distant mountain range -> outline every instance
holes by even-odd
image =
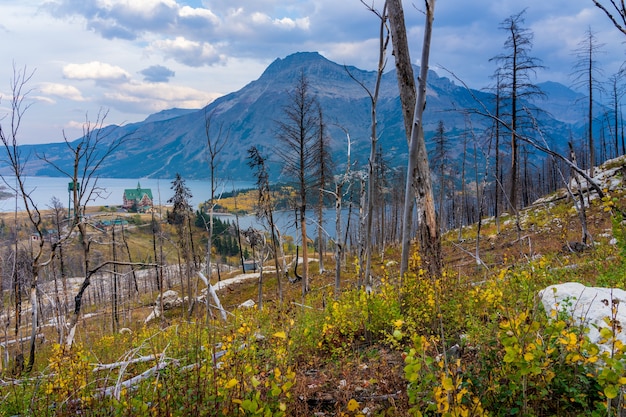
[[[316,95],[323,109],[331,138],[330,145],[337,164],[345,163],[347,146],[345,131],[349,133],[352,144],[351,160],[365,167],[369,155],[370,101],[368,94],[352,77],[359,80],[370,89],[374,88],[375,72],[337,64],[314,52],[300,52],[274,61],[259,78],[237,91],[221,97],[202,109],[170,109],[151,115],[142,122],[105,127],[108,141],[123,137],[131,138],[99,168],[99,176],[113,178],[172,178],[179,172],[183,178],[200,179],[209,177],[205,116],[211,114],[212,126],[221,126],[228,143],[219,154],[219,179],[248,180],[253,176],[246,162],[248,148],[254,144],[270,159],[272,179],[280,178],[280,160],[275,152],[277,145],[276,125],[283,116],[289,93],[296,84],[302,71],[306,74],[312,94]],[[493,94],[485,91],[469,90],[430,70],[428,77],[427,105],[424,120],[426,138],[432,137],[440,120],[444,123],[452,152],[461,153],[459,134],[471,127],[475,132],[483,132],[493,124],[489,119],[466,111],[480,108],[476,98],[491,108],[494,103]],[[584,125],[585,106],[572,104],[583,96],[561,84],[551,82],[538,85],[546,92],[546,99],[533,103],[547,111],[539,119],[552,146],[561,150],[570,137],[579,135]],[[378,108],[378,122],[379,142],[388,163],[393,166],[406,165],[407,147],[395,70],[390,70],[383,75]],[[45,154],[57,164],[70,168],[72,163],[64,143],[36,145],[37,154]],[[59,172],[32,156],[25,174],[37,176],[56,176]],[[35,145],[23,145],[23,155],[35,152]],[[0,164],[0,173],[8,171]]]

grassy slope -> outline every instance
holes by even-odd
[[[399,415],[446,412],[456,415],[512,415],[578,415],[593,411],[605,416],[612,387],[624,385],[598,373],[589,365],[594,353],[568,324],[548,323],[535,298],[536,291],[553,283],[569,281],[625,288],[625,267],[619,253],[625,242],[609,244],[615,233],[620,238],[621,226],[614,227],[615,207],[626,207],[622,185],[610,193],[615,206],[595,199],[588,211],[588,221],[596,246],[579,254],[562,251],[565,242],[580,240],[580,225],[571,201],[546,202],[521,212],[522,231],[519,235],[510,216],[502,219],[499,234],[493,219],[484,222],[479,254],[485,266],[476,265],[476,226],[465,228],[459,241],[459,230],[443,236],[446,275],[437,280],[427,279],[419,267],[419,254],[413,254],[411,271],[401,284],[396,272],[400,248],[390,248],[373,262],[377,285],[372,296],[356,290],[357,265],[349,258],[342,276],[343,295],[336,301],[333,296],[333,273],[320,274],[312,264],[312,292],[303,299],[298,285],[283,282],[284,301],[280,305],[275,277],[265,276],[264,310],[235,308],[240,302],[257,297],[256,280],[243,282],[220,292],[221,302],[234,314],[225,324],[216,318],[207,323],[201,307],[189,322],[183,309],[169,310],[164,321],[145,326],[140,323],[149,312],[147,296],[141,299],[145,307],[131,308],[126,323],[134,332],[122,335],[107,332],[107,314],[84,320],[79,333],[79,345],[71,352],[59,352],[49,342],[41,346],[34,379],[0,387],[0,394],[6,400],[0,408],[8,416],[30,409],[40,415],[72,415],[80,408],[85,415],[106,415],[114,411],[124,415],[186,415],[190,412],[215,415],[252,415],[255,407],[276,415],[331,415]],[[134,355],[163,354],[168,368],[131,391],[123,390],[117,402],[97,397],[98,389],[138,374],[153,366],[154,362],[129,366],[121,375],[119,370],[93,373],[91,363],[111,363],[125,358],[130,351]],[[211,365],[210,352],[227,351],[218,370]],[[457,343],[461,349],[453,355],[440,355]],[[585,360],[573,361],[570,352],[578,351]],[[617,364],[610,369],[619,377],[623,374]],[[569,335],[575,335],[573,345],[564,344]],[[3,380],[11,380],[10,370],[3,371]],[[109,311],[105,305],[91,310]]]

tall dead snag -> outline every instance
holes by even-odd
[[[279,263],[279,245],[277,232],[273,214],[273,205],[269,181],[269,173],[266,164],[266,158],[261,155],[257,147],[253,146],[248,149],[248,165],[251,169],[255,170],[254,175],[255,176],[258,190],[258,207],[257,216],[266,220],[269,225],[276,272],[278,296],[282,305],[283,298],[281,280],[281,275],[286,274],[286,271],[281,271]],[[259,304],[261,309],[262,303],[262,275],[261,273],[259,287]]]
[[[326,244],[323,225],[324,225],[324,207],[327,199],[324,191],[331,177],[333,169],[333,160],[329,145],[329,138],[321,107],[318,107],[319,129],[317,141],[314,146],[313,155],[314,161],[316,159],[314,177],[315,185],[318,189],[318,203],[316,208],[317,220],[317,242],[319,257],[319,271],[321,275],[325,272],[324,259]]]
[[[315,162],[313,148],[316,140],[319,136],[319,104],[316,98],[311,94],[310,85],[305,74],[301,73],[294,87],[293,91],[289,92],[289,100],[284,109],[284,120],[277,122],[277,128],[278,138],[282,144],[281,154],[284,164],[284,172],[296,179],[298,192],[297,213],[299,217],[303,261],[302,284],[302,291],[303,297],[310,289],[309,281],[308,248],[306,217],[307,195]]]
[[[426,102],[426,91],[432,28],[434,18],[435,0],[425,0],[426,25],[425,24],[417,98],[415,103],[409,148],[409,153],[402,232],[402,255],[400,269],[401,277],[407,272],[411,237],[411,227],[413,211],[413,197],[417,200],[419,239],[421,254],[431,276],[439,276],[442,268],[441,257],[441,249],[434,202],[428,157],[424,138],[422,118]],[[410,61],[405,63],[399,63],[396,55],[396,65],[411,65]],[[395,30],[406,30],[406,28],[396,28]]]
[[[621,109],[621,100],[626,92],[624,88],[623,79],[625,75],[621,70],[616,73],[611,75],[608,82],[609,84],[610,99],[612,106],[612,111],[610,112],[613,119],[614,154],[614,158],[626,153],[626,148],[624,134],[624,128],[623,119],[620,115]],[[621,154],[620,151],[620,124],[621,126]],[[609,124],[609,130],[611,130],[610,123]]]
[[[594,139],[594,117],[593,113],[594,91],[602,92],[602,88],[598,78],[602,72],[598,66],[596,58],[597,54],[602,52],[602,48],[604,44],[599,43],[595,33],[589,28],[588,28],[583,39],[579,42],[577,47],[574,52],[576,59],[572,74],[574,78],[573,85],[578,88],[586,90],[588,94],[587,98],[587,119],[588,153],[588,167],[590,177],[594,177],[595,164],[597,159],[595,154],[596,146]]]
[[[44,244],[42,218],[38,208],[32,199],[24,181],[24,171],[28,156],[23,157],[18,144],[18,134],[23,116],[30,106],[25,101],[30,92],[26,90],[26,86],[35,72],[28,72],[26,68],[19,70],[14,67],[11,83],[11,96],[9,120],[9,129],[5,130],[0,123],[0,140],[4,148],[5,156],[12,174],[15,178],[15,185],[11,185],[8,181],[3,179],[16,195],[16,199],[21,198],[29,221],[37,236],[37,243],[31,252],[29,268],[32,274],[30,289],[31,323],[32,327],[28,362],[26,368],[27,372],[31,371],[35,360],[35,344],[38,326],[38,288],[40,270],[49,260],[41,262]],[[16,330],[20,311],[16,307]],[[18,257],[17,239],[15,256]],[[54,255],[55,249],[50,253],[50,259]],[[15,274],[16,283],[18,278]]]
[[[211,186],[210,191],[209,218],[209,223],[204,225],[208,232],[207,247],[206,264],[208,281],[212,280],[211,279],[212,266],[211,268],[213,246],[214,230],[214,213],[217,202],[216,195],[218,183],[217,182],[216,173],[219,163],[218,157],[227,142],[228,135],[223,135],[223,129],[221,124],[219,125],[216,133],[211,131],[212,120],[213,114],[207,114],[205,109],[205,130],[207,141],[207,147],[210,176],[210,182]],[[206,311],[207,321],[210,316],[210,303],[206,303]],[[204,215],[200,217],[204,220]]]
[[[376,187],[377,157],[377,145],[378,141],[377,122],[377,111],[378,99],[382,77],[386,64],[386,52],[389,40],[389,31],[387,25],[387,3],[385,3],[382,13],[377,11],[372,7],[367,7],[380,19],[379,36],[379,54],[375,85],[373,91],[370,91],[363,83],[359,83],[369,95],[371,107],[371,117],[370,156],[368,161],[367,184],[367,210],[365,214],[365,222],[364,245],[366,262],[364,274],[365,283],[366,287],[371,285],[371,264],[373,240],[372,231],[374,212],[374,196]]]
[[[344,248],[344,241],[342,238],[343,231],[342,224],[343,197],[347,192],[344,187],[350,188],[352,174],[350,170],[351,166],[350,158],[351,154],[351,144],[349,132],[342,128],[346,134],[347,140],[347,158],[346,169],[344,173],[335,175],[334,177],[335,191],[331,191],[325,190],[325,192],[332,195],[335,199],[335,236],[334,241],[335,251],[334,255],[335,259],[335,278],[334,295],[336,299],[339,296],[341,288],[341,271],[342,259]]]
[[[510,123],[504,126],[511,132],[511,150],[510,178],[508,200],[511,209],[516,212],[516,225],[519,233],[522,229],[519,223],[520,169],[519,159],[520,153],[520,146],[518,134],[528,123],[529,115],[527,110],[523,105],[523,101],[543,95],[539,87],[532,82],[531,76],[535,75],[537,69],[543,68],[540,60],[530,55],[533,44],[533,32],[523,26],[525,19],[525,10],[509,17],[502,22],[499,28],[509,34],[504,44],[505,52],[491,59],[501,66],[495,71],[499,77],[498,87],[503,94],[507,104]]]

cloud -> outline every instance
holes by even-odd
[[[216,64],[225,61],[226,57],[218,52],[218,48],[209,43],[190,40],[183,37],[177,37],[174,39],[158,40],[153,42],[150,47],[150,51],[159,51],[166,57],[189,66],[196,67]]]
[[[310,28],[310,21],[308,17],[294,19],[289,17],[273,18],[265,13],[255,12],[250,15],[250,21],[257,26],[272,26],[279,29],[286,30],[300,29],[307,30]]]
[[[67,99],[75,101],[85,101],[85,99],[78,88],[66,84],[52,83],[43,83],[39,85],[39,89],[44,95],[53,96],[60,98]]]
[[[138,72],[144,76],[144,81],[156,83],[159,82],[168,82],[170,78],[175,76],[175,72],[166,67],[159,65],[154,65]]]
[[[75,129],[79,130],[84,128],[86,123],[83,119],[83,121],[70,121],[66,123],[64,127],[67,129]]]
[[[172,36],[179,36],[184,35],[190,38],[193,33],[198,34],[198,39],[205,38],[208,32],[218,33],[212,30],[221,23],[219,17],[209,9],[200,7],[196,8],[185,5],[180,5],[174,0],[144,0],[140,1],[118,0],[48,0],[41,8],[57,18],[82,17],[85,21],[86,27],[106,39],[113,39],[136,40],[149,35],[168,34]]]
[[[175,0],[145,0],[139,1],[117,0],[59,0],[45,2],[42,7],[56,17],[61,18],[80,16],[84,18],[89,29],[101,34],[104,38],[111,39],[118,38],[130,40],[137,39],[144,31],[158,31],[174,24],[177,17],[179,7]]]
[[[83,64],[68,64],[63,69],[63,76],[68,79],[83,80],[91,80],[116,83],[128,81],[131,78],[129,73],[120,67],[96,61]]]
[[[132,28],[124,27],[114,20],[110,19],[100,19],[96,18],[88,22],[88,28],[102,35],[106,39],[114,39],[116,38],[128,40],[136,40],[137,35]]]
[[[222,95],[217,93],[209,93],[188,87],[172,85],[161,83],[156,84],[152,83],[129,83],[123,85],[116,89],[104,92],[104,102],[109,106],[118,110],[136,114],[157,112],[166,109],[174,107],[185,108],[201,108]]]
[[[179,9],[178,16],[180,21],[187,24],[206,24],[208,23],[216,26],[220,24],[220,18],[210,10],[202,8],[193,8],[188,6],[184,6]]]
[[[281,56],[295,51],[294,44],[300,44],[314,36],[330,36],[347,23],[344,15],[339,20],[340,24],[330,31],[321,28],[323,32],[312,33],[313,26],[312,13],[319,12],[317,23],[337,16],[339,12],[329,14],[319,10],[319,6],[300,1],[277,2],[272,0],[266,1],[214,1],[211,5],[192,7],[189,2],[170,0],[47,0],[41,8],[60,19],[75,18],[84,19],[85,26],[105,39],[118,39],[146,45],[148,54],[157,52],[167,59],[172,59],[192,67],[211,65],[223,61],[224,56],[264,56],[268,42],[274,43],[273,49]],[[333,5],[334,9],[346,10],[344,5]]]

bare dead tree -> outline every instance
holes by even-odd
[[[57,302],[59,310],[59,330],[59,343],[62,343],[64,339],[64,327],[63,319],[68,312],[69,300],[68,300],[67,277],[64,253],[64,245],[57,245],[58,254],[56,257],[58,261],[59,272],[60,276],[63,295],[63,300],[59,300],[57,292]],[[64,227],[67,223],[66,211],[60,200],[55,197],[51,199],[52,221],[55,228],[55,240],[61,241],[64,235]],[[55,291],[57,291],[57,278],[55,272]],[[62,305],[63,307],[62,312],[60,306]]]
[[[504,95],[509,108],[508,115],[510,119],[510,132],[516,132],[520,131],[525,114],[521,104],[523,99],[527,99],[542,94],[541,90],[532,82],[531,77],[538,69],[543,68],[539,59],[530,55],[533,44],[533,34],[531,30],[523,26],[525,19],[525,10],[506,18],[501,24],[499,28],[509,34],[504,44],[505,52],[490,59],[500,65],[497,71],[499,78],[498,88]],[[508,200],[513,211],[518,209],[520,189],[519,184],[520,171],[519,164],[519,144],[517,135],[511,133],[511,162]],[[515,224],[520,229],[518,217]]]
[[[35,345],[38,326],[38,289],[40,269],[48,260],[40,262],[44,253],[43,248],[44,243],[41,213],[31,197],[32,190],[26,188],[24,173],[25,167],[30,155],[23,156],[18,141],[19,132],[24,115],[31,105],[26,101],[31,91],[27,89],[27,85],[34,75],[34,71],[28,71],[26,67],[18,70],[14,64],[13,69],[13,75],[10,85],[12,95],[10,104],[9,129],[4,128],[0,123],[0,140],[4,148],[6,161],[15,179],[14,187],[3,176],[3,180],[16,195],[16,199],[21,198],[30,223],[38,237],[38,242],[29,261],[32,274],[30,289],[31,323],[31,337],[28,362],[26,371],[31,372],[35,359]],[[16,308],[16,329],[20,312]],[[17,257],[17,239],[15,256]],[[17,293],[15,297],[21,297]],[[54,256],[52,251],[50,256]]]
[[[317,214],[317,247],[319,255],[319,270],[320,274],[325,272],[324,262],[325,244],[325,239],[323,226],[324,220],[323,216],[326,199],[326,195],[324,191],[332,175],[333,167],[333,158],[330,150],[329,143],[330,138],[327,133],[327,127],[325,123],[322,109],[320,105],[318,108],[318,116],[319,124],[318,137],[313,150],[313,157],[317,162],[315,163],[314,182],[318,192],[318,203],[316,208]]]
[[[441,246],[434,203],[428,158],[424,139],[423,126],[423,114],[426,103],[426,88],[435,4],[435,0],[425,0],[426,25],[425,23],[418,90],[415,103],[409,148],[409,161],[408,161],[402,236],[402,253],[400,269],[401,277],[407,272],[411,239],[411,221],[413,214],[413,199],[417,198],[420,249],[428,270],[433,277],[440,276],[442,266],[441,253]],[[398,62],[398,56],[396,56],[396,67],[410,65],[410,62]],[[395,30],[407,30],[401,28]]]
[[[228,135],[223,130],[223,125],[219,124],[217,128],[217,132],[212,132],[212,121],[214,114],[207,114],[205,107],[205,132],[207,140],[207,146],[210,180],[210,191],[209,220],[208,225],[204,224],[208,232],[206,260],[207,278],[210,281],[212,277],[212,250],[213,245],[214,225],[214,213],[218,198],[217,199],[218,180],[216,174],[219,162],[219,156],[227,142]],[[210,303],[206,302],[206,311],[207,321],[210,316]]]
[[[349,132],[339,125],[346,135],[347,141],[347,162],[345,166],[345,173],[334,175],[334,191],[324,190],[324,192],[333,196],[335,200],[335,234],[334,243],[335,249],[334,253],[335,263],[335,276],[334,293],[335,299],[339,296],[341,288],[341,268],[344,249],[344,245],[342,221],[343,199],[348,191],[344,187],[350,187],[353,175],[351,171],[351,142]]]
[[[620,114],[621,100],[626,92],[623,82],[624,74],[623,70],[609,76],[609,82],[610,99],[612,108],[613,128],[611,133],[614,139],[614,156],[616,157],[622,154],[626,153],[626,146],[624,140],[624,135],[621,136],[621,154],[620,151],[620,123],[623,130],[623,122],[621,119]],[[610,122],[609,124],[609,129],[611,129]]]
[[[588,167],[591,177],[593,177],[596,163],[596,146],[594,138],[594,117],[593,112],[594,92],[603,90],[597,79],[601,72],[596,59],[597,54],[601,53],[603,45],[598,40],[594,32],[589,27],[585,33],[584,39],[579,42],[577,47],[574,52],[576,60],[572,73],[574,86],[585,89],[587,93],[587,134],[589,158],[588,163]]]
[[[387,23],[387,2],[385,2],[382,12],[378,11],[361,0],[361,1],[370,11],[376,15],[379,20],[379,40],[378,59],[375,83],[373,91],[352,76],[367,93],[370,99],[371,110],[370,155],[368,161],[367,182],[367,207],[365,215],[366,224],[364,233],[365,265],[364,278],[365,276],[365,285],[371,286],[371,264],[373,240],[372,232],[374,212],[374,202],[376,186],[377,158],[376,160],[378,150],[377,111],[379,92],[383,74],[386,64],[386,53],[390,38],[390,33]]]
[[[303,262],[302,283],[302,292],[303,296],[310,291],[308,256],[308,244],[306,218],[307,194],[311,180],[311,174],[314,161],[312,149],[315,141],[319,135],[318,104],[317,100],[310,91],[310,85],[305,74],[301,73],[293,89],[289,94],[289,103],[283,108],[285,119],[277,122],[277,130],[278,138],[282,144],[281,155],[285,172],[296,179],[298,192],[297,212],[299,216]]]
[[[272,248],[276,272],[278,294],[281,305],[283,298],[281,276],[286,275],[286,269],[281,269],[279,262],[279,237],[274,219],[274,210],[269,181],[269,173],[266,164],[266,158],[262,156],[258,148],[254,146],[248,149],[248,164],[251,169],[255,170],[254,174],[256,178],[258,193],[258,206],[257,217],[267,220],[270,231]],[[262,301],[262,277],[261,275],[259,287],[259,305]]]

